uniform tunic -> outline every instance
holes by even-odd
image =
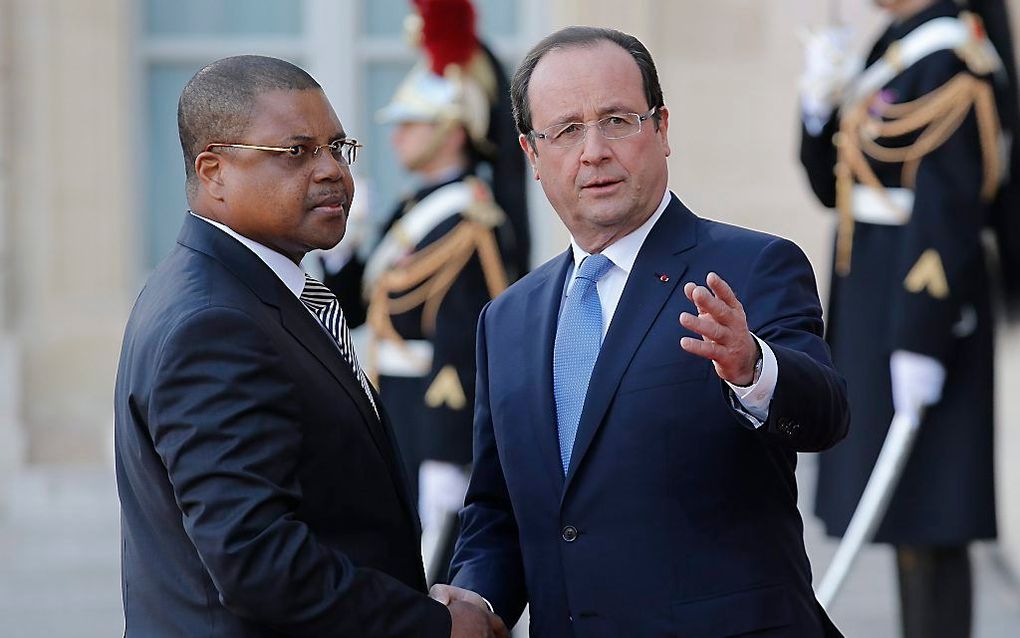
[[[393,327],[403,341],[430,341],[434,354],[427,374],[419,377],[378,375],[381,399],[392,417],[396,434],[412,483],[416,486],[418,467],[423,460],[430,459],[467,466],[471,462],[472,422],[475,376],[475,335],[478,316],[482,308],[491,298],[480,258],[476,252],[459,272],[439,305],[433,328],[423,318],[424,307],[420,305],[390,317]],[[350,321],[365,321],[366,305],[361,288],[365,264],[354,261],[324,280],[338,295]],[[410,256],[418,254],[442,240],[469,216],[463,210],[450,210],[447,215],[418,242]],[[398,221],[411,213],[416,205],[438,189],[471,178],[471,174],[461,174],[452,179],[425,187],[399,205],[386,224],[384,234]],[[456,382],[463,394],[463,404],[447,391],[457,389],[450,386],[451,370],[456,376]],[[425,398],[440,374],[446,375],[431,402]]]
[[[842,536],[862,494],[888,430],[893,413],[889,360],[893,350],[906,350],[934,357],[946,367],[947,376],[941,401],[926,412],[917,441],[875,540],[897,544],[954,545],[995,536],[993,449],[993,328],[989,280],[981,235],[987,216],[987,203],[980,197],[984,171],[976,116],[973,108],[951,136],[919,162],[913,189],[915,198],[909,221],[901,226],[854,222],[849,274],[833,274],[829,299],[827,337],[836,366],[847,379],[852,413],[851,435],[840,445],[821,454],[815,509],[830,535]],[[961,73],[969,73],[966,63],[952,50],[944,49],[926,56],[891,80],[874,99],[898,105],[932,93]],[[841,113],[836,113],[817,137],[803,131],[801,158],[814,192],[826,207],[836,205],[835,142]],[[890,45],[931,19],[957,15],[959,8],[950,0],[944,0],[904,22],[892,25],[876,43],[867,60],[868,66],[881,57]],[[905,282],[922,257],[929,250],[938,255],[949,293],[940,299],[929,289],[911,292]],[[886,187],[903,187],[903,166],[867,159],[878,180]],[[916,132],[901,139],[878,140],[888,147],[916,142]]]

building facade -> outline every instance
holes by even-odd
[[[211,59],[242,53],[266,53],[303,65],[321,82],[347,129],[367,143],[358,190],[384,212],[409,185],[387,168],[396,165],[388,151],[388,132],[371,119],[413,62],[414,55],[403,39],[401,24],[409,3],[401,0],[0,0],[0,510],[17,497],[6,478],[30,468],[111,465],[112,391],[124,323],[141,282],[174,240],[186,207],[175,117],[177,94],[191,73]],[[797,125],[796,81],[802,64],[796,30],[826,21],[829,4],[802,0],[718,0],[710,3],[655,0],[477,0],[483,33],[510,69],[532,44],[555,27],[578,22],[611,26],[639,35],[656,57],[671,116],[671,187],[702,215],[789,236],[805,248],[823,285],[827,279],[833,218],[813,204],[796,161]],[[1014,566],[1020,566],[1020,435],[1020,395],[1005,390],[1020,387],[1020,327],[1000,332],[999,362],[998,477],[1002,540]],[[567,237],[535,184],[531,188],[535,264],[564,249]],[[869,2],[844,3],[842,18],[857,26],[862,43],[879,21]],[[1015,34],[1020,6],[1011,2]]]

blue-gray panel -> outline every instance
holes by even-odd
[[[146,0],[146,29],[149,34],[162,36],[177,35],[191,36],[204,35],[300,35],[302,31],[303,0]]]

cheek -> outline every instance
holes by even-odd
[[[566,194],[575,192],[575,181],[577,174],[577,164],[569,161],[552,162],[546,161],[540,161],[537,165],[537,170],[545,187],[555,193]]]

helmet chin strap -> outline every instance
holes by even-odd
[[[416,154],[409,159],[407,169],[413,171],[418,171],[432,161],[453,129],[459,123],[451,119],[444,119],[439,122],[427,144]]]

